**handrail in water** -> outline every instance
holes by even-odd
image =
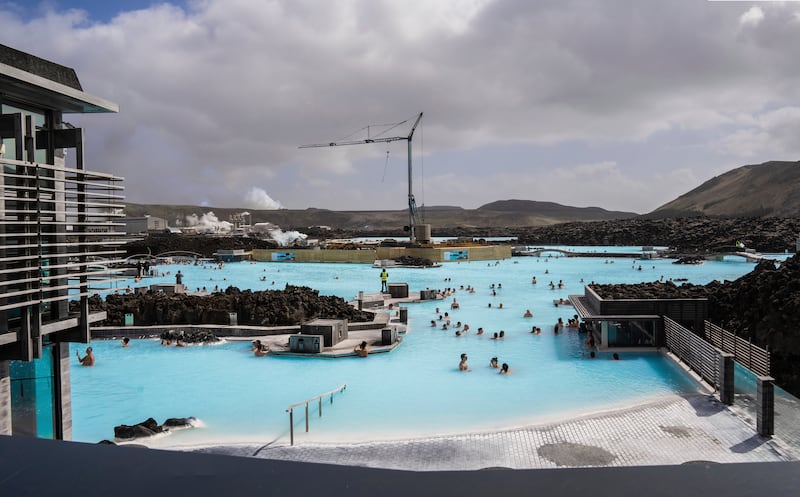
[[[346,384],[342,384],[337,388],[302,401],[288,406],[286,410],[290,416],[290,445],[293,445],[294,440],[293,423],[293,409],[298,406],[305,405],[305,431],[309,433],[309,404],[315,400],[319,400],[319,416],[322,417],[322,398],[326,396],[330,395],[330,403],[333,404],[333,398],[334,394],[342,392],[346,389]]]

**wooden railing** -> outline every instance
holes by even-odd
[[[720,353],[713,345],[664,315],[664,325],[667,348],[711,385],[717,388],[719,381],[718,377]]]
[[[294,408],[303,405],[305,406],[305,431],[309,433],[309,404],[317,399],[319,406],[319,417],[322,417],[322,399],[327,396],[330,396],[330,403],[333,404],[333,400],[334,394],[342,392],[346,389],[346,384],[343,384],[335,389],[318,395],[300,402],[291,405],[285,410],[289,413],[290,429],[290,443],[292,446],[294,441],[293,420],[293,412]]]
[[[763,348],[753,345],[751,340],[746,340],[707,321],[705,321],[704,331],[706,340],[724,352],[734,354],[734,358],[738,363],[760,376],[770,376],[770,355],[769,351]]]

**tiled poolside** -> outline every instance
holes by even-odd
[[[773,438],[761,438],[738,410],[723,405],[714,396],[696,395],[683,397],[675,395],[638,406],[552,423],[500,432],[467,434],[459,436],[421,438],[400,441],[345,444],[241,445],[200,449],[200,451],[270,459],[421,471],[460,470],[474,470],[499,467],[516,469],[603,466],[674,465],[690,463],[722,463],[792,461],[800,459],[800,447],[792,443],[793,433],[784,440],[779,433]]]

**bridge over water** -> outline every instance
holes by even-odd
[[[576,251],[554,248],[538,248],[531,250],[516,250],[512,251],[512,255],[528,256],[540,257],[544,254],[556,253],[568,257],[574,257],[631,258],[650,258],[657,257],[656,252],[650,251],[624,252],[600,252],[594,251],[590,252]],[[776,260],[759,253],[740,250],[728,250],[706,254],[693,254],[689,256],[701,257],[707,260],[722,260],[727,256],[736,256],[741,257],[753,262],[758,262],[762,260]],[[679,258],[680,254],[673,257]]]
[[[594,251],[590,252],[575,251],[553,248],[539,248],[532,250],[528,250],[512,251],[512,255],[532,256],[537,257],[547,253],[557,253],[567,257],[594,257],[611,258],[615,257],[638,258],[642,257],[643,253],[648,253],[640,251],[631,253],[617,252],[598,252]]]

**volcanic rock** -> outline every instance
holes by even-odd
[[[230,324],[230,313],[237,312],[237,322],[242,325],[267,326],[286,326],[297,325],[316,318],[345,319],[352,322],[365,322],[373,320],[372,314],[355,309],[338,296],[320,296],[318,291],[311,288],[287,285],[284,290],[251,291],[230,287],[223,292],[216,292],[209,295],[171,294],[149,291],[143,294],[112,294],[103,299],[95,295],[88,300],[91,312],[107,311],[107,318],[102,324],[106,326],[123,326],[125,314],[134,314],[136,325],[149,325]]]

